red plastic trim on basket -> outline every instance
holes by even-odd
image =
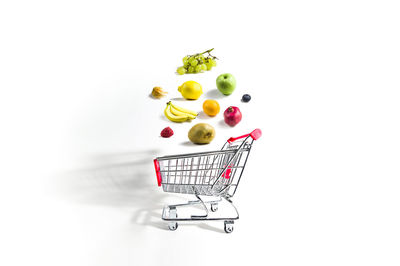
[[[160,170],[159,162],[156,160],[158,159],[154,159],[154,164],[157,178],[158,186],[161,186],[162,180]]]
[[[231,165],[229,165],[226,170],[222,175],[225,179],[229,179],[230,178],[231,172],[232,170]]]

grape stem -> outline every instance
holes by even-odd
[[[213,48],[211,49],[210,49],[200,54],[208,53],[209,55],[211,51],[215,49]]]
[[[208,56],[212,57],[213,59],[217,59],[218,61],[218,58],[210,54],[212,53],[209,53],[213,50],[215,49],[213,48],[211,49],[210,49],[206,51],[202,52],[204,53],[199,53],[192,55],[187,56],[190,57],[195,57],[199,55],[204,55],[202,54],[208,53]]]

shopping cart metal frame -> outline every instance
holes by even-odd
[[[239,183],[248,159],[253,142],[259,138],[262,134],[260,129],[256,129],[250,133],[234,138],[229,138],[219,151],[214,151],[194,153],[157,157],[154,162],[158,184],[158,186],[162,186],[165,192],[189,194],[194,194],[196,200],[189,201],[181,204],[167,205],[163,208],[162,219],[168,222],[168,226],[170,230],[176,230],[178,226],[178,221],[186,221],[223,220],[225,233],[231,233],[233,230],[234,220],[239,219],[239,214],[231,199],[236,192]],[[177,208],[200,204],[205,214],[197,215],[192,215],[185,217],[178,217],[177,212]],[[212,212],[218,212],[218,205],[223,201],[227,202],[232,210],[233,215],[210,215],[209,209]],[[199,196],[212,196],[213,200],[204,200]]]

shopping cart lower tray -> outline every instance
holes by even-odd
[[[178,226],[178,221],[218,220],[224,220],[224,230],[228,233],[232,232],[234,220],[239,218],[238,212],[231,199],[236,191],[248,158],[253,142],[261,136],[261,129],[256,129],[250,133],[236,138],[229,138],[220,151],[214,151],[157,157],[154,161],[158,185],[162,187],[165,192],[189,194],[193,194],[197,199],[183,204],[167,205],[163,208],[162,219],[168,221],[168,226],[170,230],[176,230]],[[205,213],[201,215],[191,215],[187,217],[178,217],[177,208],[191,205],[201,205]],[[208,211],[217,212],[220,201],[226,201],[233,211],[234,215],[210,215]],[[205,200],[199,196],[209,196],[214,199]]]

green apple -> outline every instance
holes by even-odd
[[[232,75],[228,73],[224,73],[226,74],[222,74],[217,77],[216,84],[219,91],[225,95],[229,95],[232,94],[235,89],[236,85],[236,81],[233,75]]]

